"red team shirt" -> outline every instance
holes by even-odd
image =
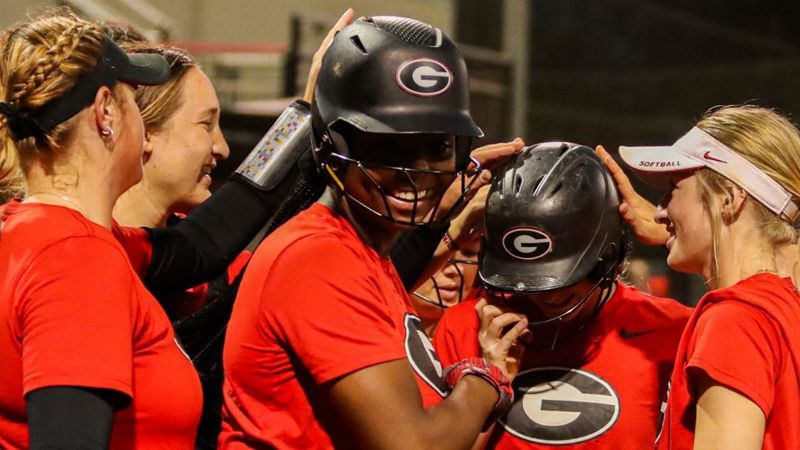
[[[111,449],[192,449],[202,406],[200,383],[192,365],[178,347],[166,315],[136,274],[146,269],[150,253],[149,241],[144,230],[116,228],[114,232],[88,220],[77,211],[57,206],[38,204],[23,204],[15,201],[7,205],[0,222],[0,353],[3,359],[0,369],[0,449],[22,449],[28,447],[28,432],[24,396],[33,390],[53,386],[75,386],[108,389],[123,393],[132,399],[131,404],[115,414],[111,442]]]
[[[499,449],[537,448],[638,450],[652,448],[661,422],[662,406],[680,335],[691,310],[673,300],[650,296],[633,287],[618,283],[616,292],[585,330],[560,344],[555,351],[525,350],[521,372],[514,378],[515,401],[510,410],[495,426],[487,447]],[[474,307],[476,300],[470,300],[448,309],[436,328],[434,344],[443,365],[447,366],[464,358],[481,355],[477,340],[479,324]]]
[[[790,278],[782,279],[772,274],[764,273],[753,276],[727,288],[709,292],[699,302],[682,337],[677,356],[667,408],[664,430],[657,449],[691,449],[693,445],[696,401],[695,388],[687,377],[687,370],[702,370],[720,384],[740,393],[758,405],[766,417],[766,426],[763,444],[764,450],[800,449],[800,320],[800,298]]]
[[[219,443],[222,449],[261,448],[290,449],[355,448],[325,400],[320,386],[363,368],[407,357],[414,370],[425,404],[430,405],[444,394],[441,369],[392,263],[365,245],[348,222],[321,204],[314,204],[270,235],[256,251],[243,279],[228,329],[223,359],[226,375],[224,387],[223,425]]]

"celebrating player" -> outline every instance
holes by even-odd
[[[469,446],[492,411],[501,409],[508,391],[509,349],[526,324],[517,314],[480,314],[486,320],[483,360],[465,361],[452,368],[444,381],[441,368],[388,255],[397,236],[404,228],[443,221],[449,212],[440,208],[446,187],[454,180],[461,196],[479,172],[469,160],[469,140],[482,134],[469,115],[466,68],[453,42],[438,29],[415,20],[395,17],[375,17],[358,21],[339,32],[323,60],[312,108],[315,158],[328,180],[328,190],[320,201],[285,224],[262,242],[245,274],[226,337],[222,448],[463,448]],[[436,407],[425,408],[444,395],[448,397]],[[507,325],[514,325],[504,336],[500,330]]]
[[[509,412],[501,417],[490,436],[484,436],[490,448],[564,448],[641,449],[653,444],[659,426],[661,407],[680,334],[690,311],[673,300],[652,297],[617,280],[625,257],[626,237],[618,210],[619,201],[613,180],[595,154],[587,147],[565,143],[547,143],[525,148],[523,152],[511,158],[493,181],[486,208],[486,229],[478,273],[493,307],[527,316],[531,337],[513,384],[517,397]],[[474,312],[475,298],[448,309],[436,329],[434,344],[443,364],[480,354],[476,333],[482,324]]]
[[[166,315],[139,279],[137,272],[153,291],[180,291],[220,274],[292,191],[292,184],[266,187],[237,175],[181,223],[165,229],[133,229],[116,226],[112,220],[112,207],[119,196],[142,178],[143,125],[134,98],[135,85],[166,81],[170,67],[161,55],[127,55],[95,26],[64,11],[12,27],[3,38],[0,71],[0,118],[2,177],[24,175],[27,189],[25,201],[15,200],[4,207],[0,224],[0,323],[0,343],[7,361],[0,369],[0,439],[3,447],[101,448],[134,445],[140,448],[193,446],[200,410],[200,386],[188,360],[176,344]]]
[[[444,244],[452,253],[447,260],[446,264],[438,270],[410,294],[410,299],[421,321],[426,335],[432,337],[436,325],[446,309],[468,298],[472,298],[477,271],[477,256],[480,245],[480,226],[472,221],[469,237],[464,243],[458,244],[448,233],[444,240]],[[489,186],[484,186],[478,192],[458,218],[473,217],[482,220],[485,210],[486,198]]]
[[[787,246],[797,246],[797,221],[800,216],[800,133],[787,119],[774,111],[754,106],[730,106],[711,110],[685,135],[670,147],[620,147],[621,158],[645,181],[669,189],[652,221],[641,215],[650,207],[633,191],[621,171],[604,155],[622,188],[627,205],[622,211],[644,241],[665,243],[669,251],[667,262],[672,269],[703,275],[710,290],[697,305],[679,345],[663,431],[657,448],[688,449],[783,449],[800,447],[800,394],[800,343],[796,331],[800,325],[800,297],[792,280],[783,272],[780,257]],[[666,231],[657,227],[653,223],[666,225]]]
[[[13,201],[5,208],[0,225],[0,352],[5,360],[0,366],[0,447],[9,448],[105,448],[110,444],[130,449],[132,441],[141,448],[192,446],[200,411],[200,385],[192,367],[175,343],[168,319],[136,275],[124,251],[112,233],[111,209],[117,197],[141,178],[142,123],[134,99],[135,85],[162,83],[168,74],[167,61],[156,55],[127,55],[101,33],[99,27],[66,14],[34,20],[9,30],[4,37],[0,67],[0,127],[3,161],[18,160],[26,180],[27,196],[24,202]]]

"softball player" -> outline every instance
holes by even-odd
[[[702,274],[710,290],[698,303],[682,336],[672,377],[664,430],[656,447],[666,449],[698,448],[781,449],[800,447],[800,393],[800,339],[796,331],[800,325],[800,297],[787,269],[793,266],[779,259],[785,246],[797,246],[797,222],[800,217],[800,131],[784,117],[771,110],[754,106],[729,106],[711,110],[685,135],[670,147],[620,147],[621,158],[645,181],[668,189],[652,221],[638,216],[648,207],[618,172],[617,178],[625,188],[626,217],[648,241],[665,243],[669,251],[667,263],[674,270]],[[666,225],[666,232],[651,225],[655,224]]]
[[[469,160],[469,140],[482,134],[469,115],[465,64],[452,41],[437,28],[408,18],[374,17],[360,20],[339,32],[325,56],[311,107],[315,159],[327,178],[328,189],[321,200],[271,234],[257,249],[242,282],[227,333],[224,354],[225,371],[222,448],[463,448],[471,443],[492,411],[502,409],[509,392],[506,357],[513,340],[524,330],[525,320],[513,314],[486,314],[488,339],[483,349],[488,360],[465,361],[452,368],[447,380],[408,298],[408,293],[388,256],[401,230],[447,220],[448,210],[441,207],[447,187],[455,180],[456,198],[467,192],[480,168]],[[435,408],[426,407],[447,394],[448,398]],[[517,324],[511,331],[501,336],[502,326]]]
[[[529,147],[511,159],[494,178],[487,202],[485,240],[480,256],[478,273],[491,304],[500,309],[526,315],[532,335],[513,383],[516,399],[508,412],[499,418],[492,432],[482,437],[482,443],[491,448],[641,449],[652,445],[660,427],[663,402],[679,339],[690,310],[673,300],[653,297],[619,281],[627,244],[614,181],[590,148],[568,143],[547,143]],[[434,345],[444,365],[463,358],[480,355],[476,333],[481,324],[473,309],[475,298],[447,310],[436,329]]]

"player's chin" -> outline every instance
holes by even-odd
[[[211,192],[206,188],[198,186],[191,192],[184,196],[178,201],[175,209],[179,212],[186,214],[188,214],[205,201],[211,196]]]
[[[691,258],[687,258],[681,250],[680,245],[675,245],[678,243],[673,243],[669,250],[666,261],[667,265],[673,270],[685,273],[693,273],[697,272],[694,268],[695,264],[692,263]]]
[[[402,200],[391,197],[387,197],[387,201],[393,220],[401,225],[410,225],[427,222],[430,214],[434,207],[434,200],[430,197],[421,199],[415,202]]]
[[[190,199],[191,202],[198,206],[209,198],[211,197],[212,193],[209,188],[203,186],[199,186],[193,193]]]
[[[669,247],[667,255],[667,264],[671,269],[680,271],[684,265],[684,259],[681,254],[680,246],[677,245],[676,246],[674,240]]]

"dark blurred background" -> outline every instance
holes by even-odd
[[[669,144],[686,132],[705,111],[715,105],[750,102],[777,108],[796,118],[800,110],[800,2],[793,0],[703,0],[589,0],[547,1],[527,1],[528,65],[526,127],[524,133],[527,141],[568,140],[589,145],[603,144],[615,153],[620,144]],[[705,290],[700,278],[670,273],[663,263],[666,253],[663,248],[636,245],[628,274],[631,281],[658,294],[671,295],[693,304]],[[461,42],[499,50],[503,44],[502,27],[486,27],[488,21],[503,23],[507,16],[485,8],[485,1],[463,0],[458,3],[458,38]],[[659,193],[637,183],[638,188],[653,201],[659,200]],[[479,122],[485,127],[503,129],[503,125],[487,118]]]

